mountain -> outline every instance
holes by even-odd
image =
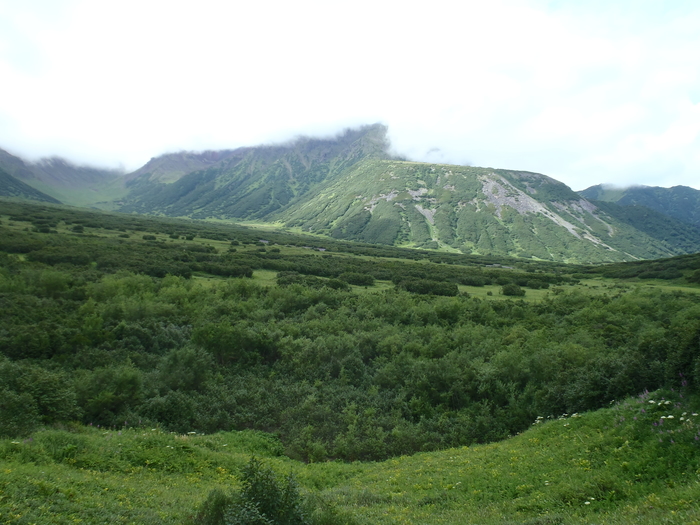
[[[77,165],[58,157],[45,158],[35,162],[27,162],[15,156],[4,150],[0,149],[0,168],[17,180],[65,204],[80,206],[92,206],[101,202],[112,201],[127,194],[123,172],[118,171]]]
[[[0,196],[55,203],[60,203],[57,199],[45,194],[26,184],[9,174],[4,169],[0,168]]]
[[[390,156],[385,126],[376,125],[348,131],[332,139],[301,138],[286,144],[244,148],[199,156],[192,154],[171,154],[151,160],[145,167],[127,176],[129,194],[122,202],[120,211],[207,219],[260,221],[341,239],[401,246],[490,255],[506,255],[569,262],[599,262],[657,258],[700,250],[700,232],[677,222],[670,223],[660,214],[645,218],[646,230],[636,229],[634,217],[613,205],[596,205],[550,177],[530,172],[410,162]],[[186,170],[204,164],[204,168],[184,174]]]
[[[128,174],[77,166],[56,157],[29,164],[0,150],[0,166],[17,179],[68,204],[99,207],[131,213],[218,220],[267,222],[283,228],[348,240],[483,255],[512,256],[562,262],[591,263],[652,259],[700,251],[698,192],[689,188],[641,188],[621,190],[595,186],[579,194],[549,176],[523,171],[412,162],[392,156],[385,126],[377,124],[347,130],[332,138],[301,137],[287,143],[219,151],[171,153],[153,158],[139,170]]]
[[[613,202],[622,206],[643,206],[691,225],[700,228],[700,191],[686,186],[676,186],[669,188],[642,186],[635,186],[627,188],[617,188],[605,185],[596,185],[579,192],[585,199]]]
[[[438,248],[469,253],[506,255],[569,262],[594,262],[654,258],[697,250],[700,246],[700,231],[688,232],[687,244],[682,249],[673,244],[671,234],[667,231],[667,239],[640,231],[632,223],[582,198],[565,185],[546,176],[530,172],[419,163],[375,159],[358,164],[344,176],[326,184],[292,209],[278,211],[268,218],[300,229],[348,239],[433,249]],[[651,221],[657,229],[672,229],[661,216]]]
[[[694,253],[698,251],[698,238],[700,238],[700,228],[677,219],[669,215],[641,205],[621,205],[617,203],[601,201],[592,201],[600,209],[612,217],[653,238],[666,244],[673,246],[682,253]]]
[[[287,144],[242,148],[225,152],[220,160],[201,170],[177,177],[142,169],[138,177],[127,176],[131,180],[127,183],[130,193],[121,207],[121,211],[143,213],[155,213],[174,216],[188,216],[199,219],[209,218],[259,220],[280,209],[289,208],[308,194],[315,192],[320,185],[339,176],[359,162],[374,158],[388,158],[386,128],[380,124],[347,131],[335,138],[325,139],[300,138]],[[173,158],[171,157],[160,162],[153,160],[149,163],[155,168],[163,166]],[[175,182],[165,183],[168,178],[175,178]]]
[[[126,177],[127,181],[145,177],[151,182],[171,183],[192,172],[209,168],[226,159],[236,154],[236,150],[221,150],[223,151],[187,152],[170,153],[153,158],[146,164]]]

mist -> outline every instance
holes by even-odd
[[[0,2],[0,74],[4,80],[0,108],[0,147],[31,160],[58,155],[77,163],[132,171],[165,152],[214,150],[288,141],[299,135],[330,136],[345,128],[381,122],[388,126],[393,151],[412,160],[525,170],[544,173],[578,190],[597,183],[698,186],[697,175],[700,168],[700,79],[694,54],[700,46],[700,5],[676,1],[672,7],[642,2],[593,3],[504,0],[493,2],[436,2],[425,8],[397,2],[326,3],[309,1],[238,5],[211,0],[199,3],[196,8],[177,3],[125,1],[116,6],[80,1],[52,2],[48,13],[45,2]]]

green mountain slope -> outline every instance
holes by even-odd
[[[57,202],[78,206],[93,206],[102,202],[113,201],[126,195],[127,191],[124,186],[125,180],[122,173],[118,171],[75,165],[63,159],[56,157],[42,159],[37,162],[27,162],[5,151],[0,149],[0,168],[19,181],[52,198]]]
[[[579,192],[584,198],[617,203],[622,206],[643,206],[691,225],[700,228],[700,191],[686,186],[675,186],[670,188],[639,186],[621,189],[602,185],[596,185]]]
[[[281,208],[290,206],[299,198],[316,188],[318,184],[335,177],[363,159],[375,157],[387,157],[386,128],[380,124],[349,131],[334,139],[321,139],[301,138],[288,144],[253,148],[243,148],[227,153],[221,161],[207,169],[190,173],[169,184],[162,182],[170,177],[162,172],[145,172],[127,184],[131,192],[121,211],[144,213],[158,213],[174,216],[190,216],[194,218],[220,218],[261,219]]]
[[[573,262],[617,261],[668,256],[700,249],[700,236],[696,231],[681,248],[674,244],[669,232],[646,233],[581,197],[563,184],[543,175],[526,172],[372,159],[358,164],[342,177],[321,185],[315,192],[293,208],[275,213],[270,218],[301,229],[340,238],[370,242],[427,248],[443,248],[468,253],[509,255],[521,257]],[[658,219],[654,224],[659,228],[664,222]]]
[[[597,207],[609,215],[621,221],[670,247],[681,250],[679,253],[692,253],[697,252],[700,241],[700,228],[666,214],[642,205],[622,205],[618,203],[599,201],[593,201]]]
[[[186,152],[170,153],[153,158],[145,165],[127,176],[127,180],[132,180],[140,177],[145,176],[152,182],[159,182],[166,183],[175,182],[187,174],[209,168],[230,157],[236,155],[238,150],[222,150],[224,151]]]
[[[26,184],[12,176],[0,167],[0,196],[34,200],[46,202],[59,203],[57,199],[45,194]]]
[[[120,211],[185,217],[266,221],[336,238],[391,245],[490,255],[505,255],[568,262],[597,262],[657,258],[700,250],[700,232],[687,232],[676,224],[669,226],[657,217],[646,231],[639,231],[624,213],[613,213],[582,198],[565,185],[549,177],[535,173],[400,161],[389,156],[385,126],[376,125],[348,131],[333,139],[304,138],[282,145],[247,148],[197,156],[193,154],[174,154],[154,159],[126,184],[130,192],[122,204]],[[187,173],[201,164],[208,167]]]

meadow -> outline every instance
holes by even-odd
[[[282,456],[282,445],[272,436],[253,431],[221,432],[209,435],[168,433],[158,428],[123,427],[118,430],[79,426],[39,431],[21,440],[0,440],[1,472],[0,520],[4,523],[195,523],[196,510],[212,490],[235,491],[240,488],[239,473],[253,455],[282,476],[292,473],[301,487],[301,494],[336,523],[537,524],[591,523],[621,524],[644,523],[692,524],[700,522],[700,506],[697,499],[700,470],[697,440],[700,428],[696,402],[679,392],[653,392],[616,402],[611,407],[593,412],[538,419],[529,430],[500,442],[397,457],[380,462],[329,462],[306,464]]]
[[[0,523],[203,523],[197,513],[214,490],[239,492],[245,467],[253,456],[282,476],[294,473],[311,523],[692,523],[698,521],[698,407],[700,318],[699,256],[624,265],[580,266],[350,244],[230,225],[98,213],[61,207],[3,202],[0,222]]]

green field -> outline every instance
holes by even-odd
[[[0,523],[225,523],[201,518],[204,501],[227,501],[228,523],[268,523],[243,519],[247,464],[256,456],[282,479],[291,472],[299,485],[301,506],[310,524],[439,523],[509,524],[626,523],[700,523],[700,398],[700,256],[600,266],[575,266],[538,261],[472,256],[332,241],[240,226],[100,213],[56,206],[0,201]],[[232,495],[216,500],[215,488]]]

